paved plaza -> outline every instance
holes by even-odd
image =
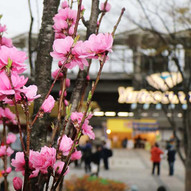
[[[107,178],[120,181],[127,183],[130,187],[134,185],[138,188],[138,191],[156,191],[159,186],[164,185],[168,191],[184,191],[184,168],[178,156],[176,156],[175,167],[175,176],[168,176],[168,164],[166,159],[162,159],[161,166],[161,175],[159,176],[155,175],[151,175],[152,164],[150,160],[150,152],[140,149],[131,150],[121,149],[115,149],[113,152],[113,157],[109,160],[110,166],[110,170],[108,171],[104,170],[103,163],[100,172],[100,177]],[[75,174],[81,176],[85,174],[83,167],[78,169],[78,168],[70,167],[70,174],[66,176],[69,178],[71,174]]]
[[[159,176],[155,175],[151,175],[152,164],[150,160],[150,153],[142,149],[135,149],[131,150],[121,149],[113,149],[113,157],[109,159],[110,166],[110,170],[106,171],[103,167],[103,163],[101,163],[100,177],[107,178],[119,181],[126,183],[129,187],[134,186],[138,188],[138,191],[156,191],[159,186],[164,185],[168,191],[184,191],[184,168],[178,156],[176,156],[175,169],[175,176],[168,176],[168,164],[166,159],[162,159],[161,166],[161,175]],[[81,168],[75,168],[73,163],[70,166],[70,173],[65,178],[68,179],[73,175],[82,176],[85,174],[84,169],[82,164]],[[12,172],[8,178],[11,179],[19,173]],[[14,190],[10,181],[11,191]]]

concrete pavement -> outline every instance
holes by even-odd
[[[162,185],[166,187],[168,191],[184,191],[184,168],[178,156],[176,156],[175,168],[175,172],[174,176],[168,176],[168,164],[166,159],[162,159],[161,166],[161,172],[160,176],[155,175],[151,175],[152,164],[150,160],[150,152],[140,149],[129,150],[123,149],[114,149],[113,152],[113,157],[109,159],[110,167],[109,171],[104,170],[103,163],[100,172],[100,177],[107,178],[115,180],[124,182],[130,186],[136,185],[138,187],[138,191],[156,191],[158,187]],[[83,167],[81,169],[75,168],[71,166],[70,170],[70,174],[66,178],[68,179],[72,173],[80,176],[85,175]]]
[[[150,153],[142,149],[127,150],[125,149],[113,149],[113,156],[109,160],[110,170],[106,171],[103,167],[103,161],[101,164],[100,177],[111,179],[124,182],[130,187],[134,185],[138,188],[138,191],[156,191],[159,186],[163,185],[167,187],[169,191],[184,191],[184,168],[178,156],[176,156],[175,169],[175,176],[168,176],[168,164],[166,159],[163,159],[161,163],[161,176],[154,175],[156,176],[151,175],[152,164],[150,160]],[[74,174],[78,176],[82,176],[85,174],[83,164],[81,168],[75,168],[73,163],[70,166],[70,173],[66,177],[67,180]],[[13,179],[14,175],[15,176],[21,175],[16,172],[12,172],[9,176],[9,180]],[[12,186],[12,182],[10,181],[10,191],[14,190]]]

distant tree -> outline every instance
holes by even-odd
[[[132,22],[137,26],[144,31],[150,32],[154,37],[157,43],[155,47],[153,47],[152,56],[155,65],[164,65],[158,68],[165,68],[170,74],[175,71],[175,72],[179,72],[182,78],[181,87],[177,88],[176,86],[168,87],[168,91],[173,91],[178,99],[179,112],[181,112],[182,116],[181,123],[181,127],[183,135],[183,144],[184,150],[181,149],[180,144],[180,138],[178,134],[179,129],[180,129],[176,122],[177,120],[174,109],[168,105],[162,105],[163,110],[171,127],[173,131],[174,136],[176,140],[177,149],[180,157],[185,167],[185,191],[190,191],[191,189],[191,122],[191,102],[190,98],[191,84],[191,19],[191,14],[190,1],[185,2],[181,6],[180,4],[176,5],[176,1],[163,2],[161,6],[157,5],[151,5],[146,1],[136,0],[142,12],[141,22],[136,20],[129,17]],[[179,98],[179,91],[183,91],[185,96],[184,98],[185,100],[184,108],[182,108],[182,104],[183,104]],[[180,49],[184,51],[184,63],[182,63],[178,53]],[[152,48],[149,46],[150,42],[148,38],[148,41],[144,43],[146,49]],[[160,55],[162,59],[158,63],[156,58]],[[145,77],[149,75],[148,73],[145,73]],[[165,91],[159,88],[161,92]],[[163,82],[168,86],[168,83]],[[169,112],[172,115],[168,115]],[[162,72],[162,70],[158,72]]]

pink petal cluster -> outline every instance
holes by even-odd
[[[43,147],[42,147],[40,152],[35,152],[31,158],[30,162],[32,163],[33,168],[38,170],[43,173],[45,174],[49,171],[47,171],[48,167],[53,167],[55,162],[56,162],[56,149],[54,148],[50,148],[45,146]]]
[[[55,162],[53,169],[54,167],[55,173],[56,174],[61,174],[63,168],[65,163],[61,161],[56,161],[56,164]],[[69,171],[69,166],[64,174],[65,176]]]
[[[0,33],[2,33],[6,31],[6,25],[1,25],[0,23]]]
[[[89,125],[89,120],[92,116],[93,115],[88,115],[85,120],[82,126],[82,132],[83,134],[88,136],[91,139],[95,139],[95,135],[92,129],[93,129],[93,127]],[[78,112],[73,112],[71,115],[71,119],[75,127],[77,122],[79,126],[80,125],[82,120],[83,114],[84,113]]]
[[[6,144],[9,144],[7,145],[14,143],[16,140],[16,135],[12,133],[9,133],[6,138]]]
[[[17,73],[21,73],[26,70],[26,64],[24,64],[25,60],[27,59],[26,54],[25,52],[17,50],[15,47],[10,48],[6,46],[1,46],[0,53],[0,69],[4,69],[8,64],[9,62],[13,63],[11,65],[11,71],[16,71]]]
[[[0,124],[4,122],[3,121],[4,119],[6,123],[8,123],[13,122],[11,123],[16,124],[16,119],[15,121],[16,115],[11,112],[9,108],[6,108],[4,109],[0,107]],[[14,137],[12,136],[11,136],[12,138]]]
[[[79,160],[82,156],[82,155],[81,151],[74,150],[76,151],[73,153],[72,152],[71,159],[72,160]]]
[[[5,71],[1,71],[0,74],[0,100],[5,99],[3,98],[7,98],[5,97],[9,95],[14,95],[15,93],[20,92],[20,90],[26,83],[28,79],[27,77],[26,80],[24,76],[20,76],[16,73],[15,72],[11,72],[11,79],[14,89],[11,87],[11,85],[10,81]]]
[[[18,191],[22,190],[22,185],[23,183],[21,178],[19,177],[14,177],[13,180],[13,186],[16,191]]]
[[[5,174],[9,174],[12,170],[11,167],[9,167],[5,170],[2,170],[1,173],[3,174],[7,173]]]
[[[60,151],[62,151],[63,155],[66,156],[68,155],[73,144],[73,142],[71,138],[66,136],[67,135],[64,135],[61,140],[59,148]],[[58,140],[58,144],[60,139],[60,137]]]
[[[81,58],[93,58],[97,59],[97,58],[101,59],[105,54],[107,50],[107,52],[112,52],[113,38],[111,34],[109,33],[104,34],[102,33],[97,34],[99,35],[92,34],[89,38],[88,40],[83,43],[83,47],[80,47],[78,53],[81,54]],[[80,52],[81,50],[81,53]]]
[[[62,2],[61,5],[62,9],[68,8],[69,6],[67,1],[66,0]]]
[[[9,48],[13,47],[12,40],[5,37],[1,37],[0,40],[0,47],[3,46],[9,47]]]
[[[53,26],[55,33],[55,37],[58,38],[64,38],[69,35],[73,35],[75,22],[76,22],[77,12],[76,10],[71,10],[68,6],[66,2],[63,2],[62,7],[64,8],[59,10],[58,14],[55,15],[53,19],[54,20],[54,24]]]
[[[42,105],[41,109],[46,113],[50,113],[54,106],[55,102],[54,98],[50,95],[49,95],[47,99],[46,98]]]
[[[0,157],[2,157],[6,155],[6,156],[10,156],[14,151],[9,147],[7,147],[4,145],[5,146],[0,146]]]
[[[73,48],[74,41],[72,37],[69,36],[64,39],[57,39],[54,41],[53,48],[54,51],[50,53],[53,58],[61,60],[60,61],[60,63],[64,64],[66,68],[67,68],[71,69],[77,65],[82,69],[84,68],[84,64],[86,66],[88,66],[88,63],[86,59],[80,57],[79,51],[77,51],[79,44],[81,47],[81,43],[83,42],[79,41]],[[70,54],[70,58],[67,62],[67,58]]]
[[[15,159],[12,159],[11,164],[14,168],[15,166],[15,171],[21,171],[24,175],[25,168],[25,164],[24,153],[22,152],[17,152],[15,156]]]
[[[57,75],[60,70],[61,69],[57,69],[53,72],[52,73],[52,77],[55,79]],[[58,76],[57,80],[61,80],[63,76],[63,73],[61,71]]]
[[[109,12],[111,8],[111,5],[107,2],[106,6],[105,7],[105,3],[101,3],[101,7],[100,8],[102,11]]]

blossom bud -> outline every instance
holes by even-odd
[[[17,191],[20,191],[22,188],[22,179],[19,177],[14,177],[13,182],[14,189]]]

